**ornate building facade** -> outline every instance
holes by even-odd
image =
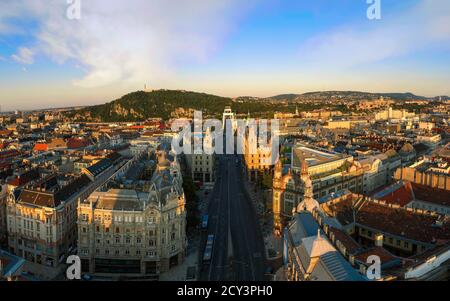
[[[149,191],[143,191],[119,189],[112,189],[105,192],[98,191],[79,204],[78,244],[83,270],[92,274],[115,277],[124,276],[132,278],[155,277],[184,261],[185,251],[187,243],[185,230],[186,226],[185,195],[182,186],[182,177],[176,157],[171,161],[165,151],[159,151],[157,168],[152,177]]]
[[[328,196],[345,189],[358,193],[363,191],[363,179],[364,171],[359,164],[353,161],[353,157],[347,157],[332,153],[319,149],[315,149],[299,144],[298,148],[293,150],[291,165],[285,171],[282,164],[279,160],[275,166],[273,182],[273,199],[274,229],[275,234],[280,235],[284,227],[291,218],[293,210],[295,210],[301,202],[305,200],[304,206],[309,207],[316,204],[320,198]]]

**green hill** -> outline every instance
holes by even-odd
[[[219,112],[223,112],[224,107],[232,103],[231,99],[202,93],[181,91],[159,90],[150,92],[139,91],[128,94],[112,102],[102,105],[91,107],[84,109],[91,112],[91,117],[98,118],[103,121],[131,121],[144,120],[149,118],[160,117],[164,119],[169,119],[172,113],[178,108],[200,110],[206,115],[213,115]]]
[[[160,117],[166,120],[174,116],[177,111],[182,113],[191,110],[198,110],[203,112],[204,117],[221,117],[225,106],[231,106],[234,111],[240,114],[245,114],[250,113],[256,117],[265,116],[269,118],[276,108],[279,111],[294,111],[295,107],[282,107],[271,104],[262,103],[257,100],[248,100],[244,102],[233,101],[231,98],[223,97],[202,93],[174,90],[158,90],[150,92],[139,91],[128,94],[116,100],[106,104],[89,107],[68,114],[69,117],[84,116],[89,113],[92,120],[97,120],[105,122],[136,121],[142,121],[151,118],[156,118]]]

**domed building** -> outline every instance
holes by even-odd
[[[416,152],[413,146],[409,143],[405,143],[398,153],[400,155],[403,166],[404,165],[414,161],[416,157]]]

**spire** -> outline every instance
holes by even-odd
[[[279,157],[277,162],[275,166],[275,170],[274,175],[275,178],[281,178],[282,174],[282,165],[281,158]]]
[[[301,166],[301,175],[307,175],[309,174],[308,171],[309,166],[308,165],[307,161],[303,158],[302,157]]]
[[[317,237],[318,235],[317,239],[321,239],[320,228],[318,228],[318,232]]]

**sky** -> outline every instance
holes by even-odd
[[[372,92],[410,92],[425,96],[450,95],[450,1],[442,0],[191,0],[0,0],[0,104],[3,111],[98,104],[110,101],[130,92],[143,89],[145,85],[153,89],[177,89],[197,91],[232,97],[243,96],[270,96],[288,93],[300,93],[322,90],[354,90]],[[366,2],[380,1],[381,19],[370,20],[367,16],[367,11],[371,5]]]

